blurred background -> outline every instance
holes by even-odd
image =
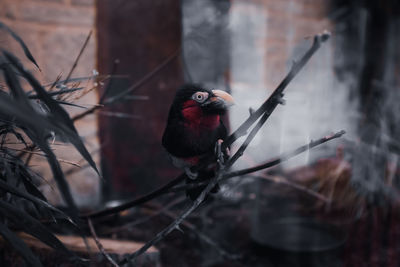
[[[83,98],[76,96],[76,103],[88,109],[98,104],[101,96],[105,98],[104,107],[76,122],[79,132],[102,171],[105,181],[101,182],[94,171],[68,146],[55,147],[55,153],[64,161],[63,166],[77,203],[81,208],[92,209],[109,200],[129,198],[147,193],[175,177],[181,172],[172,166],[161,146],[161,140],[170,104],[177,88],[185,82],[197,82],[212,88],[229,91],[236,100],[226,119],[233,131],[249,116],[249,109],[256,109],[276,87],[290,69],[294,61],[298,60],[311,45],[315,34],[328,30],[332,35],[289,86],[285,94],[286,106],[279,106],[234,168],[249,167],[343,128],[347,132],[344,137],[307,152],[260,176],[265,178],[241,177],[224,184],[219,197],[231,201],[252,199],[250,219],[252,235],[261,236],[266,223],[263,218],[279,217],[276,210],[287,206],[288,214],[309,215],[311,206],[313,216],[327,217],[343,226],[343,213],[351,220],[357,220],[356,226],[346,221],[346,229],[357,229],[361,225],[373,230],[386,229],[386,235],[369,231],[373,245],[352,243],[348,251],[362,251],[364,258],[344,261],[349,266],[361,266],[369,260],[376,263],[385,258],[387,266],[394,266],[400,244],[391,243],[400,233],[395,227],[398,203],[400,135],[399,77],[400,65],[400,4],[394,0],[375,1],[347,0],[203,0],[137,1],[117,0],[0,0],[0,20],[17,32],[25,41],[41,68],[41,72],[31,69],[43,84],[52,84],[60,75],[66,78],[90,31],[92,35],[80,58],[72,77],[90,77],[97,74],[111,76],[103,79],[93,78],[80,83],[89,89]],[[61,200],[53,184],[50,173],[43,159],[35,157],[31,164],[46,179],[41,188],[52,203],[59,204]],[[23,53],[10,37],[0,34],[0,45],[19,55]],[[329,201],[329,205],[317,198],[303,199],[306,190],[312,190]],[[83,112],[82,108],[68,107],[71,116]],[[354,241],[366,232],[360,232],[347,238]],[[370,259],[369,253],[377,249],[388,249],[377,253]],[[301,190],[294,190],[293,183],[302,186]],[[370,210],[379,209],[379,216]],[[119,101],[106,101],[115,98]]]

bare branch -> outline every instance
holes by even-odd
[[[205,242],[210,245],[224,258],[231,260],[238,260],[242,258],[242,256],[241,255],[233,254],[230,253],[224,249],[215,241],[208,236],[203,233],[193,224],[187,221],[183,221],[182,224],[184,226],[190,230],[201,239]],[[172,212],[167,210],[164,210],[161,212],[172,219],[174,219],[178,216]]]
[[[47,155],[40,152],[36,152],[29,150],[24,149],[8,148],[8,149],[16,151],[21,151],[19,152],[27,153],[31,155],[35,155],[43,157],[48,157]],[[59,158],[58,157],[58,161],[64,163],[75,166],[76,167],[80,168],[82,166],[78,163],[67,160]]]
[[[106,96],[112,87],[114,79],[111,78],[109,82],[103,92],[101,96],[100,97],[99,102],[101,105],[104,101]],[[117,71],[120,61],[121,60],[117,59],[115,61],[114,59],[113,65],[111,71],[111,77],[113,77]]]
[[[266,113],[263,114],[263,115],[256,125],[251,131],[236,153],[231,157],[227,163],[227,164],[229,167],[233,165],[236,160],[243,155],[243,153],[253,139],[261,128],[268,118],[270,114]]]
[[[330,205],[331,201],[331,200],[326,197],[325,196],[306,187],[302,185],[292,182],[285,178],[280,176],[273,176],[265,174],[259,174],[255,175],[250,175],[250,177],[258,178],[263,179],[274,182],[275,183],[280,183],[286,185],[295,189],[303,192],[320,200]]]
[[[135,199],[120,205],[116,207],[106,209],[93,213],[85,215],[82,217],[96,218],[105,216],[120,212],[133,207],[147,202],[162,195],[173,192],[179,192],[207,185],[209,181],[202,182],[179,186],[175,186],[184,180],[185,176],[182,174],[176,178],[162,187],[144,196]],[[220,181],[224,181],[231,178],[251,173],[265,169],[275,166],[296,156],[308,150],[331,140],[337,138],[341,137],[345,132],[343,130],[332,135],[321,138],[315,141],[312,141],[308,144],[300,147],[294,150],[284,153],[279,157],[275,159],[267,161],[267,162],[253,167],[231,172],[227,173],[223,175]]]
[[[92,34],[92,30],[90,30],[90,31],[77,57],[74,62],[73,66],[72,66],[70,71],[68,75],[67,74],[66,82],[64,83],[68,83],[68,81],[70,78],[73,72],[77,66],[79,60],[89,41]]]
[[[248,174],[269,168],[275,166],[296,156],[310,149],[327,142],[334,139],[338,138],[345,134],[343,130],[328,136],[326,136],[315,141],[312,141],[308,144],[301,146],[294,150],[284,153],[279,157],[275,159],[271,160],[259,165],[253,167],[231,172],[227,173],[222,177],[220,181],[224,181],[231,178]],[[182,191],[195,188],[206,185],[207,181],[204,182],[194,183],[182,186],[177,186],[169,190],[171,192],[175,192]]]
[[[162,70],[167,66],[179,55],[181,51],[181,47],[178,47],[170,56],[153,70],[147,74],[145,76],[125,90],[118,94],[112,97],[108,98],[105,102],[105,104],[113,103],[114,102],[124,97],[137,88],[141,87],[144,84],[151,78]]]
[[[326,136],[315,141],[311,141],[308,145],[304,145],[292,151],[284,153],[278,158],[274,160],[269,161],[263,164],[253,167],[237,171],[232,172],[227,174],[220,180],[225,180],[230,178],[233,177],[243,175],[264,169],[280,164],[280,163],[300,154],[312,148],[334,139],[338,138],[345,134],[345,130],[342,130],[338,132],[328,136]]]
[[[314,42],[312,46],[305,54],[299,62],[294,64],[291,70],[271,96],[262,104],[260,108],[253,112],[247,120],[232,134],[222,143],[222,149],[229,146],[238,138],[246,133],[253,123],[261,116],[265,113],[267,113],[256,127],[261,128],[262,125],[279,103],[279,99],[284,89],[308,61],[320,46],[322,42],[326,41],[330,37],[329,33],[324,33],[314,37]],[[184,174],[181,175],[159,189],[149,194],[116,207],[87,215],[88,217],[93,218],[109,215],[132,207],[146,202],[161,195],[171,192],[180,191],[208,184],[208,182],[196,183],[190,185],[172,188],[174,186],[184,180]],[[222,180],[228,179],[232,177],[238,176],[274,166],[282,162],[317,145],[318,140],[315,144],[311,144],[301,147],[296,150],[283,155],[276,160],[270,161],[262,165],[247,169],[226,174],[223,176]],[[229,161],[230,167],[238,157],[237,158]],[[252,138],[250,133],[248,138],[250,143]],[[247,144],[241,152],[242,153],[248,144]],[[254,130],[254,135],[258,130]],[[321,143],[331,140],[329,139]],[[290,157],[290,153],[294,154]],[[268,107],[269,109],[265,111]]]
[[[181,47],[180,47],[175,51],[164,61],[153,70],[147,74],[138,81],[136,82],[127,89],[122,92],[118,94],[103,101],[101,104],[104,102],[104,105],[93,106],[93,107],[73,117],[72,119],[74,122],[83,118],[88,115],[93,113],[104,106],[105,105],[110,104],[116,101],[121,99],[127,95],[134,90],[142,86],[143,85],[155,75],[163,69],[176,58],[179,54],[181,50]]]
[[[88,109],[83,112],[78,114],[73,117],[72,116],[72,121],[74,122],[83,118],[93,113],[97,110],[105,106],[103,105],[96,105]]]
[[[72,88],[55,91],[49,92],[47,93],[51,96],[53,96],[60,95],[73,92],[84,89],[84,87],[78,87],[76,88]],[[29,95],[28,98],[31,99],[37,99],[39,98],[38,95],[34,94],[36,95]]]
[[[163,186],[160,188],[146,195],[127,202],[121,205],[111,208],[110,208],[83,216],[84,217],[92,218],[96,218],[105,216],[117,213],[122,211],[133,207],[137,205],[142,204],[168,192],[168,188],[169,189],[181,182],[185,180],[185,174],[182,174],[176,178]]]
[[[191,214],[203,201],[208,194],[214,187],[222,176],[225,170],[224,167],[218,171],[216,176],[213,178],[202,192],[189,208],[188,208],[177,218],[168,226],[160,232],[152,239],[134,253],[123,259],[119,264],[124,265],[135,260],[139,256],[146,252],[149,248],[161,240],[167,235],[175,229],[179,229],[179,226],[185,218]]]
[[[103,231],[102,230],[102,234],[111,234],[119,232],[131,228],[140,224],[142,224],[152,219],[157,216],[166,212],[174,206],[180,204],[184,201],[186,201],[186,198],[181,197],[171,202],[164,206],[160,207],[158,211],[154,212],[151,216],[149,216],[135,220],[121,226],[116,227]]]
[[[330,34],[326,31],[321,34],[314,36],[314,41],[311,47],[304,55],[299,61],[294,63],[290,71],[267,100],[255,111],[254,111],[244,123],[242,123],[240,127],[225,140],[222,148],[224,149],[228,147],[240,137],[245,135],[250,127],[265,113],[269,116],[281,101],[283,95],[283,91],[287,86],[304,66],[309,60],[312,56],[320,47],[322,43],[329,39]]]
[[[115,267],[119,267],[119,266],[111,257],[104,249],[104,248],[99,240],[97,236],[94,228],[92,223],[90,219],[87,219],[90,230],[91,233],[98,248],[103,255],[111,265]]]
[[[219,164],[220,168],[217,172],[216,176],[212,178],[205,188],[191,206],[188,208],[168,226],[165,228],[138,250],[120,262],[121,265],[127,264],[128,262],[133,261],[139,256],[145,252],[152,246],[161,240],[167,235],[175,229],[179,228],[179,226],[183,221],[187,217],[200,205],[208,194],[214,187],[218,182],[229,178],[227,174],[225,177],[225,170],[226,166]],[[313,147],[332,139],[342,136],[346,132],[341,131],[337,133],[320,139],[316,141],[312,141],[307,145],[299,148],[293,152],[295,153],[301,153]],[[252,172],[263,169],[264,166],[271,164],[269,161],[268,163],[244,170],[242,170],[243,174],[239,171],[235,173],[240,173],[240,175],[246,174],[246,172]],[[292,154],[288,154],[277,160],[273,161],[273,164],[279,164],[284,159],[290,158]],[[232,161],[231,164],[232,164],[236,161]],[[220,156],[216,157],[220,159]]]

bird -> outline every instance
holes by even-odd
[[[221,119],[230,106],[234,104],[234,100],[232,96],[226,92],[221,90],[212,90],[198,84],[186,84],[178,89],[172,103],[169,111],[166,126],[162,138],[162,145],[165,149],[171,160],[173,165],[184,170],[187,177],[186,182],[191,183],[194,181],[200,181],[210,177],[215,171],[215,165],[198,171],[193,170],[195,166],[199,165],[203,160],[215,155],[215,147],[217,142],[222,142],[227,136],[227,130]],[[186,191],[187,195],[194,201],[201,192],[203,188],[197,188]],[[218,191],[218,185],[212,191]]]

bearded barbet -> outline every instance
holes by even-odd
[[[190,84],[182,87],[178,89],[170,109],[166,127],[162,139],[162,144],[166,150],[175,166],[184,170],[187,177],[187,183],[192,183],[208,179],[215,174],[215,163],[198,171],[194,170],[194,167],[199,165],[202,161],[214,156],[216,143],[223,140],[227,137],[227,131],[220,117],[225,114],[229,106],[233,105],[233,97],[229,94],[220,90],[210,90],[198,85]],[[187,190],[187,195],[194,201],[204,188],[204,187]],[[211,192],[218,192],[218,184]]]

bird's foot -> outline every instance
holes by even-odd
[[[227,147],[224,152],[224,156],[225,154],[226,158],[229,158],[231,156],[231,152],[229,148],[230,147]]]
[[[220,166],[224,164],[225,160],[224,157],[224,153],[223,155],[221,147],[222,145],[223,141],[222,139],[218,139],[215,146],[215,154],[217,158],[217,161]]]
[[[186,167],[185,169],[184,167],[185,174],[190,178],[188,179],[195,180],[198,176],[198,172],[192,171],[190,167]]]
[[[229,159],[231,155],[229,147],[225,148],[224,152],[223,150],[222,152],[222,145],[223,141],[222,139],[218,139],[215,146],[215,154],[220,163],[223,164]]]

